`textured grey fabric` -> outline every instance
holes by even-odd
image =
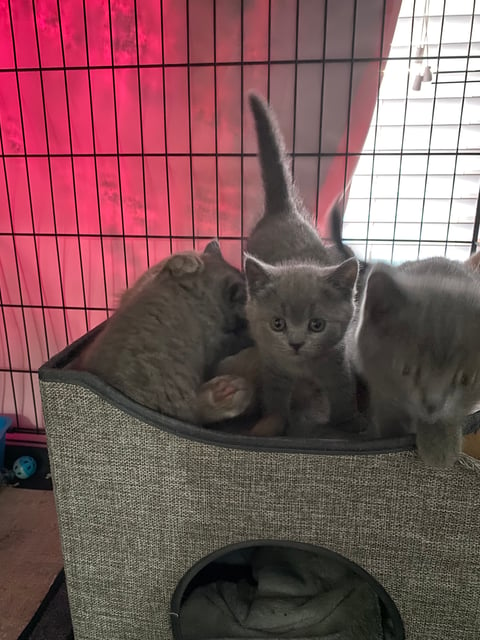
[[[369,455],[327,455],[231,449],[181,437],[146,423],[80,385],[41,379],[41,388],[70,603],[76,640],[168,640],[172,638],[169,616],[171,596],[184,573],[200,559],[226,545],[259,539],[282,539],[316,544],[340,553],[367,570],[383,585],[400,610],[409,640],[477,640],[480,636],[480,466],[471,460],[443,472],[428,468],[410,452]]]

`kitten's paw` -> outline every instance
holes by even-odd
[[[199,412],[204,423],[215,422],[236,417],[241,415],[251,408],[254,402],[255,391],[253,387],[248,381],[241,377],[232,375],[222,375],[214,378],[203,384],[198,395],[198,400]]]
[[[425,450],[421,447],[418,446],[418,454],[425,464],[433,468],[442,469],[453,467],[459,458],[460,452],[454,449],[446,448],[440,448],[438,447],[433,450]]]
[[[324,425],[330,421],[331,417],[331,405],[327,394],[324,392],[311,399],[310,403],[306,408],[305,414],[307,419],[308,419],[315,424]]]
[[[176,254],[175,254],[168,258],[167,259],[163,266],[163,270],[168,270],[172,276],[177,278],[199,272],[204,269],[204,264],[200,255],[193,251],[188,251]]]
[[[416,437],[418,453],[421,459],[428,465],[435,468],[448,468],[453,466],[459,458],[461,451],[462,440],[461,429],[456,425],[438,423],[433,425],[427,424],[421,424],[417,425],[417,435]]]
[[[248,435],[259,437],[275,437],[284,435],[286,426],[285,420],[278,415],[267,415],[262,418],[252,427],[248,433]]]
[[[308,429],[328,424],[331,418],[331,404],[327,393],[323,387],[314,380],[306,380],[298,382],[293,391],[290,403],[289,412],[289,424],[300,433],[308,431]]]

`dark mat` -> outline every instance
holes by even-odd
[[[66,588],[64,570],[62,570],[55,579],[47,594],[34,615],[24,630],[17,639],[19,640],[74,640],[71,618]]]

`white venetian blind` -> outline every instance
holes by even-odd
[[[472,244],[479,189],[480,158],[478,154],[480,147],[480,3],[473,0],[404,0],[400,13],[376,108],[360,160],[351,185],[349,200],[344,219],[344,238],[361,258],[398,262],[434,255],[444,255],[456,259],[465,259],[469,255]],[[421,42],[425,9],[428,13],[427,42],[422,63],[418,64],[415,59],[417,48]],[[432,68],[433,83],[423,82],[419,91],[411,89],[417,74],[422,74],[427,64]]]

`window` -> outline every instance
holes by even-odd
[[[349,201],[345,213],[343,234],[345,240],[359,256],[367,259],[399,262],[436,255],[462,260],[467,258],[479,234],[475,224],[478,199],[480,164],[480,9],[470,0],[459,2],[452,0],[404,0],[401,10],[370,128],[350,189]],[[431,67],[433,82],[421,82],[420,91],[413,88],[414,80],[427,66]],[[423,60],[416,60],[417,47],[424,45]]]

